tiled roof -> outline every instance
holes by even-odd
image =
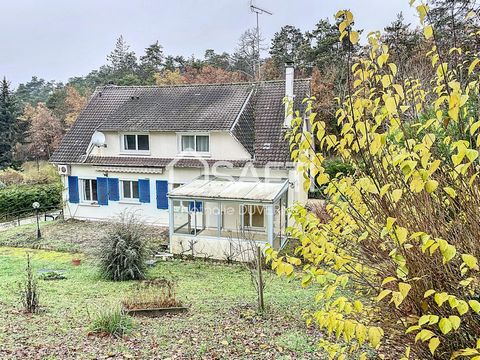
[[[288,145],[284,139],[283,123],[284,119],[284,107],[283,102],[285,81],[271,81],[256,85],[247,83],[229,84],[168,86],[163,87],[153,86],[137,87],[107,86],[97,89],[91,99],[74,124],[64,137],[60,146],[49,161],[56,163],[77,163],[83,161],[94,130],[115,131],[200,131],[221,130],[228,131],[254,156],[254,166],[261,166],[270,161],[284,162],[289,160]],[[94,164],[128,166],[165,166],[173,159],[164,159],[140,157],[91,157],[84,162]],[[309,79],[295,81],[294,91],[296,109],[300,106],[303,98],[309,95]],[[177,166],[193,167],[200,162],[195,159],[182,159]]]
[[[288,142],[285,138],[285,131],[283,127],[285,115],[285,107],[283,103],[283,99],[285,95],[285,81],[277,81],[273,82],[268,82],[260,86],[255,107],[255,141],[254,146],[255,162],[258,167],[269,162],[288,162],[290,159],[290,154]],[[296,80],[294,84],[294,103],[293,108],[303,113],[302,100],[310,95],[310,81],[306,79],[304,80]]]

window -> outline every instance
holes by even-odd
[[[187,201],[180,201],[176,200],[175,202],[174,200],[174,208],[176,212],[188,212],[189,208],[189,202]],[[184,185],[183,183],[173,183],[172,186],[172,190]]]
[[[127,135],[123,135],[123,150],[128,151],[149,151],[149,135],[129,134],[125,134]]]
[[[243,220],[243,224],[245,228],[262,228],[266,225],[264,223],[265,221],[265,209],[263,206],[255,205],[243,205],[242,208]]]
[[[209,152],[209,136],[205,136],[201,135],[203,136],[196,136],[196,151],[199,152]]]
[[[97,180],[95,179],[81,179],[81,185],[82,201],[84,202],[88,202],[93,203],[98,201],[97,190]]]
[[[181,135],[181,152],[190,152],[209,153],[209,135]]]
[[[120,182],[122,182],[122,199],[125,200],[139,200],[139,192],[138,181],[134,181],[124,180]]]

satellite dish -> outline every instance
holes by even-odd
[[[95,131],[92,136],[91,141],[92,145],[98,147],[104,147],[105,145],[106,139],[104,133],[97,131]]]

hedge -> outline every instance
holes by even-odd
[[[40,211],[50,210],[61,206],[62,198],[62,185],[57,183],[51,183],[53,184],[31,185],[13,185],[0,190],[0,218],[5,218],[16,217],[19,215],[23,215],[35,212],[31,205],[35,202],[40,202]]]

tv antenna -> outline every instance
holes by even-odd
[[[273,13],[265,9],[258,7],[253,4],[253,0],[250,0],[250,11],[256,14],[256,26],[257,48],[257,64],[258,70],[254,72],[258,72],[258,81],[262,80],[261,79],[260,57],[260,36],[259,19],[259,15],[265,14],[269,15],[273,15]]]

